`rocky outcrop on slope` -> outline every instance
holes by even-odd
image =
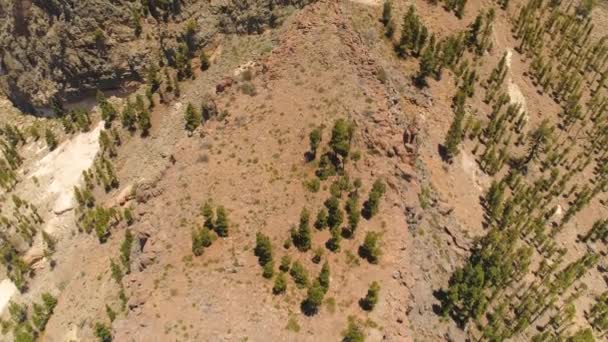
[[[123,80],[136,79],[154,45],[139,50],[132,44],[139,39],[135,33],[135,23],[132,17],[136,6],[131,2],[117,2],[101,0],[82,1],[68,0],[0,0],[0,86],[13,103],[22,109],[34,112],[38,108],[49,107],[53,99],[74,97],[83,90],[101,88],[116,88]]]
[[[315,0],[216,0],[210,1],[184,0],[158,1],[154,0],[128,1],[96,0],[0,0],[0,90],[21,110],[33,113],[51,112],[52,106],[65,101],[73,101],[92,94],[96,89],[117,90],[128,82],[141,80],[151,61],[165,59],[170,64],[179,40],[183,40],[184,24],[192,19],[196,26],[196,44],[200,46],[208,43],[218,30],[224,33],[258,33],[278,23],[288,7],[300,7]]]
[[[264,29],[278,25],[287,8],[300,8],[317,0],[224,0],[217,8],[222,31],[226,33],[261,33]]]

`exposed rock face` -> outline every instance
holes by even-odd
[[[52,105],[65,101],[73,101],[92,94],[96,89],[117,90],[125,85],[128,81],[141,80],[150,62],[162,59],[171,65],[178,41],[183,39],[183,24],[192,18],[196,24],[196,45],[204,45],[219,31],[226,33],[259,33],[268,27],[278,24],[286,6],[301,7],[316,0],[214,0],[210,1],[182,0],[158,1],[154,0],[128,1],[98,0],[0,0],[0,88],[17,107],[26,112],[37,113],[51,112]]]
[[[137,78],[154,45],[150,44],[141,48],[130,48],[139,38],[135,35],[132,14],[135,7],[134,2],[125,2],[98,0],[83,1],[71,0],[0,0],[0,86],[14,104],[21,108],[32,112],[39,108],[49,107],[54,99],[74,97],[85,90],[116,88],[122,81]]]
[[[223,0],[218,7],[218,13],[220,16],[220,26],[223,32],[228,33],[261,33],[265,28],[275,26],[279,23],[283,8],[289,6],[300,8],[317,0]]]

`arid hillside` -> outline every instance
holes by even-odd
[[[0,285],[1,341],[30,341],[604,341],[608,330],[607,248],[608,228],[608,101],[605,82],[608,77],[606,3],[525,0],[416,2],[370,0],[164,1],[0,1],[0,85],[5,93],[0,102],[0,203]]]

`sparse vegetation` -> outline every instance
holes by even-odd
[[[51,150],[52,151],[57,147],[58,143],[57,139],[53,131],[52,130],[47,128],[45,131],[45,137],[46,143],[50,151]]]
[[[359,301],[359,305],[365,310],[368,311],[372,311],[377,303],[380,289],[380,285],[375,281],[370,284],[367,294],[366,295],[366,296]]]
[[[298,229],[292,229],[291,234],[292,240],[294,245],[298,250],[303,251],[308,251],[311,247],[311,241],[310,218],[310,214],[307,208],[303,208],[300,217],[300,221]]]
[[[280,272],[276,276],[272,291],[275,295],[281,294],[285,293],[287,286],[287,282],[284,273]]]
[[[354,317],[349,317],[347,329],[343,333],[344,338],[343,338],[342,342],[365,342],[365,337],[364,332],[359,323]]]
[[[378,179],[375,181],[369,194],[368,200],[364,203],[363,208],[361,213],[366,219],[370,219],[378,213],[379,208],[380,200],[386,191],[386,187],[382,181]]]
[[[289,272],[295,283],[298,288],[304,288],[308,286],[309,284],[309,279],[308,272],[304,267],[299,261],[295,261],[292,265],[290,270]]]
[[[363,243],[359,249],[359,254],[362,258],[367,259],[370,263],[374,264],[378,263],[378,259],[381,253],[379,243],[380,235],[375,232],[367,232]]]

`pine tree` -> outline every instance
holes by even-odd
[[[447,133],[446,139],[444,143],[445,150],[447,159],[450,160],[459,153],[459,146],[461,142],[463,133],[463,122],[465,114],[464,110],[460,105],[456,110],[454,118],[450,127]]]
[[[313,129],[310,134],[309,136],[310,146],[310,156],[311,156],[310,160],[314,160],[316,157],[317,150],[320,143],[322,139],[322,131],[320,127],[316,127],[318,128]]]
[[[102,342],[112,342],[112,337],[110,329],[104,324],[97,322],[95,325],[95,336],[98,337],[99,341]]]
[[[193,230],[192,235],[192,251],[195,256],[199,256],[203,254],[204,248],[209,247],[212,243],[212,238],[210,232],[206,227],[201,229],[197,229]]]
[[[215,230],[218,236],[223,237],[227,237],[228,235],[229,229],[229,225],[226,211],[224,207],[223,206],[219,206],[216,211],[217,217],[215,223]]]
[[[304,207],[300,216],[300,221],[298,229],[292,231],[292,236],[293,244],[301,251],[308,251],[311,247],[311,241],[310,220],[310,216],[309,211]]]
[[[57,147],[58,143],[57,139],[55,135],[52,130],[47,128],[45,131],[45,137],[46,143],[50,151],[52,151]]]
[[[479,12],[474,21],[469,26],[467,32],[467,46],[471,47],[477,44],[482,27],[483,23],[483,12]]]
[[[123,127],[128,129],[130,131],[134,131],[136,128],[136,114],[132,103],[128,98],[126,103],[121,114],[121,119]]]
[[[537,128],[530,133],[528,137],[529,143],[528,154],[524,161],[524,165],[527,165],[530,161],[534,160],[538,157],[540,153],[544,152],[545,147],[550,143],[552,136],[553,129],[551,127],[548,120],[545,118]]]
[[[274,273],[274,262],[271,260],[270,260],[263,265],[263,271],[262,276],[267,279],[271,279],[273,277]]]
[[[287,282],[284,273],[280,273],[276,276],[272,292],[276,295],[285,293],[287,285]]]
[[[340,202],[338,198],[333,196],[326,200],[324,204],[328,211],[328,215],[327,222],[330,228],[339,228],[343,221],[343,213],[340,207]]]
[[[368,199],[363,206],[362,213],[365,218],[369,220],[378,213],[380,200],[386,191],[386,187],[384,183],[378,178],[374,183],[370,191]]]
[[[123,277],[123,273],[120,267],[117,263],[115,263],[113,259],[110,259],[111,262],[110,266],[112,278],[120,285]]]
[[[430,76],[436,71],[437,67],[437,60],[436,53],[435,38],[433,34],[429,43],[425,49],[421,57],[419,64],[419,70],[415,78],[415,83],[420,87],[426,87],[428,84],[426,79]]]
[[[125,229],[125,236],[120,248],[121,253],[120,258],[121,263],[125,267],[126,273],[130,273],[131,253],[133,242],[133,236],[130,229]]]
[[[365,297],[360,300],[359,303],[362,309],[363,309],[367,311],[372,311],[377,303],[380,289],[380,285],[375,281],[371,283],[371,284]]]
[[[313,263],[317,264],[320,263],[324,253],[324,250],[320,247],[319,247],[315,249],[312,259],[311,259]]]
[[[380,247],[378,246],[379,234],[375,232],[367,232],[364,241],[363,245],[361,245],[359,249],[359,253],[361,257],[367,259],[371,264],[376,264],[380,255]]]
[[[454,12],[457,18],[462,19],[467,0],[457,0],[456,2],[456,6],[454,10]]]
[[[292,266],[289,272],[295,283],[298,288],[304,288],[308,286],[309,282],[308,273],[306,269],[304,267],[299,261],[295,261]]]
[[[301,305],[302,311],[307,315],[312,315],[316,314],[323,301],[323,298],[325,293],[323,287],[320,285],[318,280],[315,280],[311,287],[308,288],[307,296],[304,300]]]
[[[133,9],[131,15],[131,19],[134,29],[134,33],[136,37],[140,36],[142,32],[141,15],[139,10]]]
[[[354,318],[349,317],[347,329],[343,333],[344,338],[343,338],[342,342],[365,342],[365,336],[363,330]]]
[[[348,237],[353,237],[359,223],[361,214],[359,208],[359,204],[358,195],[355,191],[349,195],[349,197],[347,201],[345,209],[347,213],[348,225]]]
[[[354,130],[354,126],[350,123],[344,119],[338,119],[335,123],[332,131],[332,135],[329,144],[336,156],[341,156],[344,160],[348,157],[350,150],[350,145]]]
[[[385,0],[383,6],[382,18],[381,21],[385,26],[389,24],[389,23],[392,19],[392,1],[390,0]]]
[[[204,51],[201,51],[200,56],[200,67],[201,71],[205,71],[209,69],[210,65],[210,63],[209,59]]]
[[[102,92],[98,90],[96,97],[98,105],[101,110],[101,118],[105,123],[105,128],[109,128],[114,120],[115,120],[117,116],[117,112],[115,108],[108,102],[105,96]]]
[[[185,127],[188,132],[192,133],[200,124],[201,120],[201,116],[200,114],[194,107],[191,103],[189,103],[186,110],[185,117]]]
[[[314,225],[316,229],[321,230],[325,228],[328,224],[328,214],[326,208],[321,208],[323,209],[320,209],[317,215]]]
[[[389,38],[392,39],[394,35],[395,31],[395,24],[394,20],[391,19],[385,26],[385,28],[384,35]]]
[[[342,238],[341,231],[338,226],[330,229],[331,238],[326,242],[326,247],[333,252],[338,252],[340,249],[340,243]]]
[[[116,318],[116,313],[110,306],[106,304],[106,314],[107,314],[110,321],[111,322],[113,322]]]
[[[204,218],[204,221],[203,226],[208,229],[210,230],[214,230],[214,215],[213,208],[210,201],[206,201],[202,209],[202,213]]]
[[[262,266],[271,261],[272,261],[272,248],[270,238],[264,234],[259,231],[256,235],[256,245],[254,249],[254,253],[258,258],[259,264]]]
[[[188,48],[186,44],[179,44],[175,57],[175,64],[177,71],[177,78],[179,81],[183,80],[187,78],[192,78],[194,74],[192,68],[191,62],[189,57],[190,53]]]
[[[194,19],[190,19],[187,23],[183,34],[183,38],[185,42],[187,49],[189,58],[193,56],[193,52],[196,50],[197,46],[196,35],[197,27],[197,23]]]
[[[150,92],[155,93],[160,87],[161,81],[158,75],[158,68],[153,63],[149,68],[147,74],[147,80],[146,80],[149,86]]]
[[[172,89],[173,95],[177,98],[179,98],[181,94],[181,90],[178,77],[177,75],[174,75],[172,79],[173,81],[169,83],[173,86]]]
[[[325,261],[319,274],[318,279],[320,285],[323,289],[324,293],[327,293],[328,290],[330,285],[330,269],[329,265],[327,261]]]
[[[403,58],[410,56],[417,57],[424,46],[425,43],[428,36],[428,29],[423,25],[418,16],[413,5],[411,5],[403,20],[402,31],[400,40],[396,48],[398,55]]]
[[[145,137],[149,135],[149,133],[151,126],[151,122],[149,110],[144,108],[143,110],[139,112],[138,118],[138,122],[139,128],[141,131],[141,135]]]
[[[284,255],[281,259],[281,265],[280,263],[279,269],[283,272],[288,272],[290,269],[291,263],[291,259],[289,255]]]

